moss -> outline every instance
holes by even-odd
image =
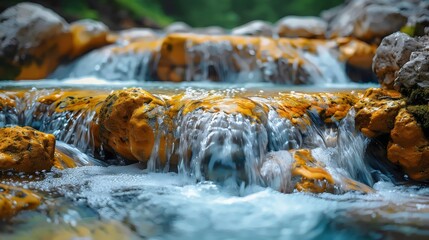
[[[413,106],[408,106],[407,109],[409,112],[413,114],[417,121],[421,126],[423,129],[424,133],[426,137],[429,137],[429,105],[417,105]]]
[[[411,90],[406,94],[407,96],[407,103],[410,105],[423,105],[428,103],[429,101],[429,88],[415,88]]]

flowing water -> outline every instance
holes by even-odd
[[[148,52],[137,55],[114,55],[109,47],[89,53],[78,60],[57,70],[50,77],[64,79],[32,82],[2,82],[0,97],[7,97],[4,93],[26,89],[25,94],[12,96],[17,104],[15,108],[4,108],[0,112],[0,125],[27,125],[56,136],[58,149],[74,159],[79,167],[53,171],[29,177],[3,178],[3,182],[33,189],[44,196],[45,202],[35,211],[24,212],[0,226],[0,239],[50,239],[76,232],[83,227],[95,232],[94,228],[110,233],[108,226],[114,226],[112,239],[117,232],[125,239],[399,239],[407,238],[420,239],[429,238],[429,190],[424,186],[407,184],[401,174],[393,174],[388,163],[376,163],[383,155],[383,147],[379,142],[371,141],[355,130],[353,109],[341,120],[326,125],[315,113],[307,112],[301,119],[306,122],[305,129],[292,123],[290,119],[281,117],[275,109],[275,96],[297,92],[358,92],[374,85],[350,83],[344,71],[344,66],[324,47],[317,48],[316,52],[300,52],[307,63],[303,68],[307,79],[315,85],[294,87],[277,85],[259,80],[278,82],[297,82],[303,75],[289,63],[255,60],[249,47],[231,58],[231,46],[226,42],[215,44],[188,46],[186,69],[175,69],[185,73],[185,80],[216,80],[224,83],[192,82],[173,84],[140,81],[152,77],[154,53]],[[129,87],[142,87],[164,101],[174,94],[181,94],[182,100],[203,101],[208,97],[215,97],[212,103],[216,104],[216,96],[230,101],[231,105],[217,104],[224,110],[212,112],[197,108],[187,113],[182,110],[173,115],[159,114],[154,117],[156,129],[155,144],[147,164],[131,164],[117,156],[106,156],[92,134],[97,105],[69,112],[56,111],[55,107],[40,103],[39,99],[60,90],[85,91],[87,97],[107,96],[111,91]],[[331,193],[306,193],[297,191],[295,186],[300,180],[293,174],[295,149],[307,149],[317,163],[333,177]],[[255,119],[243,113],[229,113],[230,108],[236,107],[235,99],[254,104]],[[165,136],[169,136],[165,144],[166,165],[160,159],[161,141]],[[158,112],[167,113],[168,109],[159,106]],[[177,159],[177,166],[169,166],[173,159]],[[321,188],[328,182],[319,182]],[[240,70],[235,72],[237,63]]]

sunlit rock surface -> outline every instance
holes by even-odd
[[[70,25],[70,31],[72,35],[73,47],[71,52],[68,57],[72,59],[85,53],[93,49],[101,47],[109,43],[107,36],[108,36],[109,30],[107,26],[100,22],[95,21],[87,19],[88,20],[82,20],[74,22]]]
[[[35,171],[50,170],[54,163],[55,137],[51,134],[47,134],[35,130],[29,127],[6,127],[4,128],[0,128],[0,137],[2,140],[0,144],[0,170],[8,170],[18,172],[34,173]]]
[[[387,149],[387,158],[392,162],[402,167],[404,171],[411,179],[421,181],[427,181],[429,178],[428,170],[429,166],[428,149],[429,143],[428,138],[424,133],[422,126],[411,113],[407,109],[413,109],[413,106],[406,106],[406,100],[400,93],[394,90],[376,89],[368,89],[362,99],[358,101],[354,107],[357,111],[356,118],[356,126],[362,133],[371,138],[386,134],[390,136],[389,143]]]
[[[424,181],[429,180],[429,140],[424,134],[421,127],[410,113],[405,109],[401,109],[395,119],[395,124],[390,134],[391,139],[389,143],[387,155],[389,160],[401,166],[409,176],[411,178],[415,180]]]
[[[0,184],[0,222],[9,218],[13,216],[19,212],[18,211],[35,209],[39,205],[41,201],[41,197],[32,192],[32,191],[17,187],[9,186],[4,184]]]
[[[0,54],[0,75],[1,79],[37,79],[44,78],[56,68],[59,64],[61,59],[69,53],[72,48],[72,38],[65,20],[52,11],[34,3],[21,3],[7,9],[0,14],[1,23],[0,24]]]
[[[357,111],[356,118],[356,122],[357,128],[369,137],[375,137],[384,134],[388,134],[393,129],[395,122],[395,118],[400,110],[400,109],[405,107],[405,101],[401,94],[394,90],[386,90],[375,88],[373,89],[368,89],[362,99],[359,100],[354,107]]]

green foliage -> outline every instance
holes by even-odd
[[[162,26],[165,26],[174,21],[172,18],[165,15],[163,11],[162,7],[159,3],[159,1],[153,0],[115,0],[116,3],[122,8],[127,10],[133,14],[137,18],[142,16],[150,19]]]
[[[97,19],[111,25],[118,24],[118,15],[129,17],[139,22],[142,18],[150,19],[161,26],[165,26],[174,21],[183,21],[194,27],[202,27],[215,25],[227,28],[232,28],[246,23],[253,20],[264,20],[274,23],[284,16],[291,15],[305,16],[310,15],[319,15],[322,10],[331,8],[343,2],[345,0],[72,0],[34,0],[45,6],[52,9],[68,19],[73,20],[85,18]],[[16,0],[2,0],[0,3],[0,10],[22,1]]]
[[[64,1],[63,6],[64,14],[71,16],[79,16],[79,18],[99,19],[100,16],[99,16],[98,12],[94,10],[89,7],[86,1]]]
[[[192,26],[199,27],[214,25],[230,28],[241,25],[253,20],[266,20],[274,23],[284,16],[291,15],[299,15],[303,16],[312,15],[319,15],[322,10],[331,8],[343,2],[343,0],[253,0],[206,0],[202,1],[190,0],[161,0],[162,5],[166,13],[172,16],[177,20],[186,22]]]

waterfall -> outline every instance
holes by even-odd
[[[319,166],[324,167],[341,189],[341,183],[347,184],[349,178],[372,186],[374,181],[371,175],[372,169],[363,161],[368,140],[354,129],[354,109],[350,110],[345,118],[326,125],[319,115],[307,110],[299,120],[301,124],[292,123],[290,119],[280,116],[276,110],[282,102],[271,98],[260,96],[239,97],[235,91],[222,92],[188,89],[179,99],[161,94],[155,96],[164,98],[172,104],[163,115],[156,118],[158,122],[154,125],[155,143],[146,167],[151,171],[174,171],[172,159],[178,159],[178,171],[199,181],[210,180],[221,182],[230,179],[239,183],[244,182],[248,185],[255,185],[269,186],[278,190],[289,192],[294,182],[291,173],[295,161],[293,157],[294,150],[308,149]],[[49,99],[60,92],[54,89],[33,89],[23,94],[9,94],[17,106],[2,109],[0,113],[0,125],[12,124],[29,125],[45,132],[54,134],[58,140],[74,146],[81,151],[102,159],[105,155],[98,133],[98,119],[97,112],[101,102],[106,96],[104,92],[98,92],[99,98],[90,92],[81,96],[73,97],[73,91],[57,99]],[[159,156],[161,147],[165,152],[167,161],[162,164]],[[283,102],[292,101],[285,98]]]

